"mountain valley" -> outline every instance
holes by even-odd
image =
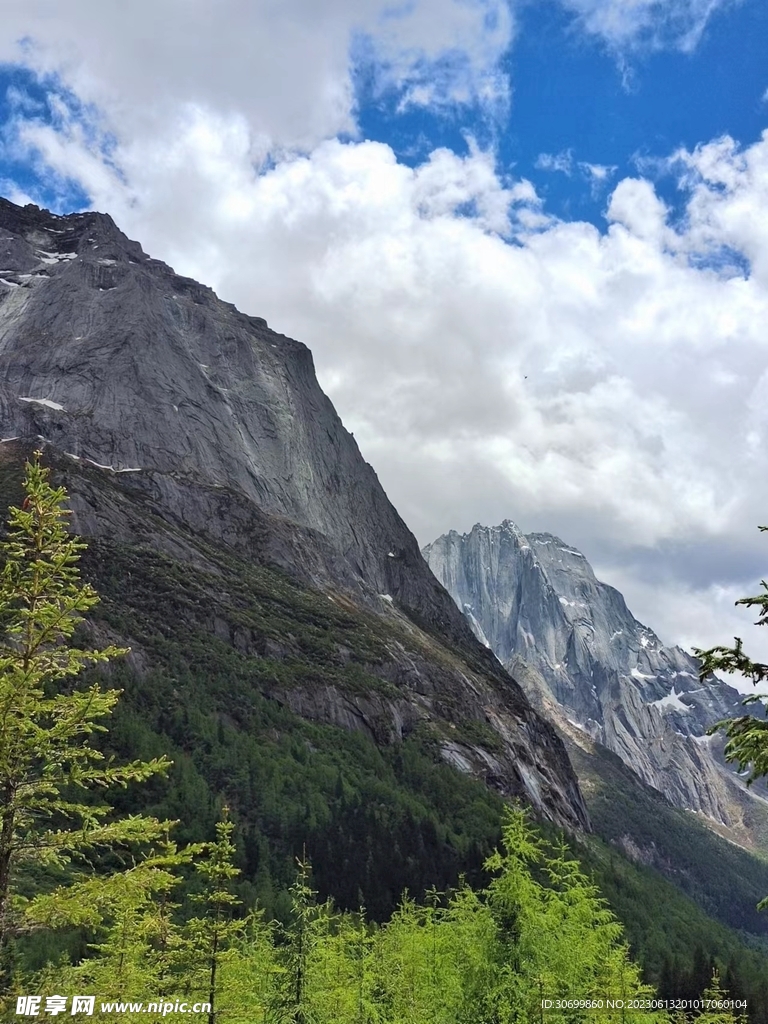
[[[698,684],[693,658],[663,645],[631,616],[619,594],[597,582],[582,555],[544,534],[526,538],[511,525],[441,538],[422,553],[317,383],[309,349],[218,299],[212,291],[148,257],[103,214],[56,215],[0,199],[0,513],[19,501],[24,462],[37,447],[70,497],[73,530],[88,542],[82,570],[103,598],[82,630],[88,642],[126,644],[132,652],[101,675],[124,690],[104,750],[126,758],[169,754],[174,763],[169,780],[118,795],[119,810],[144,810],[178,819],[181,840],[207,838],[226,802],[237,824],[243,899],[256,898],[271,917],[286,919],[296,856],[308,855],[320,895],[384,921],[407,888],[413,896],[484,878],[483,863],[498,841],[503,803],[519,799],[555,834],[560,829],[607,894],[653,982],[673,963],[688,971],[694,951],[746,966],[754,993],[765,980],[766,924],[752,908],[768,888],[768,864],[727,839],[758,849],[768,832],[764,808],[721,763],[716,741],[703,739],[707,726],[735,709],[738,694],[717,680]]]

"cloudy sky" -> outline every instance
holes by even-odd
[[[740,634],[764,658],[768,643],[732,603],[768,575],[768,541],[755,527],[768,520],[768,131],[768,7],[763,0],[202,0],[68,0],[3,0],[0,27],[0,195],[65,211],[105,210],[150,253],[313,348],[319,378],[400,512],[424,544],[445,531],[513,519],[525,530],[553,531],[583,550],[600,576],[623,590],[633,611],[669,643],[706,646]]]

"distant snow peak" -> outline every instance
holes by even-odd
[[[66,411],[62,405],[52,400],[45,398],[23,397],[19,397],[19,401],[28,403],[37,404],[51,409],[57,411]]]

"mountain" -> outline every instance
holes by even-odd
[[[83,643],[130,645],[131,654],[98,672],[123,693],[101,742],[105,754],[124,760],[167,754],[174,762],[168,778],[115,794],[117,809],[175,819],[179,843],[210,839],[225,801],[236,824],[242,899],[287,922],[297,856],[308,856],[319,897],[386,921],[406,889],[417,899],[432,887],[444,892],[463,875],[473,884],[488,882],[481,866],[499,839],[504,798],[520,795],[554,825],[565,826],[624,922],[652,980],[671,958],[690,974],[695,947],[748,968],[750,994],[762,985],[763,961],[733,929],[746,928],[748,944],[763,941],[749,914],[757,894],[768,890],[768,875],[755,875],[742,852],[702,829],[695,835],[629,771],[621,791],[604,783],[616,766],[599,756],[582,773],[596,819],[614,847],[589,832],[589,816],[563,740],[483,644],[422,558],[417,545],[316,382],[310,352],[148,256],[103,214],[60,216],[0,200],[0,521],[9,503],[19,504],[24,461],[36,447],[70,495],[74,529],[88,540],[81,569],[102,597],[83,628]],[[621,818],[634,814],[648,826],[631,830],[640,863],[631,863],[618,851],[627,826],[610,818],[614,807]],[[671,886],[657,873],[682,847],[692,855]],[[733,888],[714,881],[718,862],[749,883]]]
[[[646,783],[665,795],[673,805],[699,813],[747,845],[764,825],[768,805],[723,764],[721,739],[705,735],[710,725],[734,714],[741,705],[740,693],[714,676],[699,681],[697,661],[678,647],[665,647],[653,631],[636,620],[618,591],[598,580],[583,554],[551,534],[524,534],[508,519],[498,527],[475,526],[469,534],[447,533],[422,551],[432,571],[453,597],[477,636],[521,683],[535,705],[557,722],[570,743],[585,748],[594,740],[614,753]]]
[[[104,214],[61,215],[0,200],[0,434],[8,491],[30,443],[39,443],[71,495],[74,529],[93,542],[92,568],[96,585],[111,594],[112,630],[132,598],[128,576],[111,593],[112,568],[123,563],[131,580],[142,574],[138,553],[161,574],[170,571],[195,592],[183,616],[203,633],[243,652],[255,664],[253,690],[308,721],[360,731],[380,745],[395,744],[415,733],[429,735],[443,760],[506,796],[525,797],[543,817],[574,829],[588,828],[587,814],[562,741],[493,657],[483,648],[425,564],[416,543],[317,382],[309,349],[217,298],[212,291],[148,256]],[[125,618],[134,667],[153,666],[147,633],[153,623]],[[253,604],[253,572],[269,575],[272,597],[246,613],[242,602]],[[290,608],[294,628],[272,629],[277,591]]]

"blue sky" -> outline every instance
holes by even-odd
[[[674,175],[650,167],[650,160],[662,161],[682,146],[692,150],[699,142],[728,134],[745,145],[757,141],[768,120],[768,6],[759,0],[744,0],[714,14],[697,46],[687,53],[672,45],[662,48],[639,41],[621,54],[603,39],[580,32],[572,13],[553,3],[528,3],[519,8],[517,37],[502,63],[512,82],[511,108],[496,118],[480,109],[399,109],[404,90],[393,88],[377,93],[368,64],[363,60],[358,73],[359,123],[363,136],[390,144],[403,162],[416,166],[435,146],[445,146],[459,153],[467,151],[467,134],[495,147],[499,170],[531,179],[552,214],[569,219],[585,219],[605,228],[604,212],[611,183],[638,172],[639,164],[658,181],[658,191],[670,205],[680,208],[681,199]],[[585,165],[598,165],[613,169],[599,188]],[[568,171],[544,168],[543,153],[570,165]]]
[[[82,124],[88,124],[87,112],[72,91],[68,89],[56,74],[40,75],[32,68],[16,63],[0,64],[0,124],[4,125],[7,133],[20,113],[55,127],[62,121],[55,102],[61,98],[77,113]],[[59,212],[74,212],[90,207],[90,197],[81,184],[65,175],[55,174],[29,152],[15,152],[13,144],[0,148],[0,181],[11,183],[37,200],[42,205],[49,206]]]
[[[638,38],[623,48],[582,30],[574,13],[555,3],[530,1],[517,7],[515,37],[499,65],[511,84],[511,100],[502,111],[484,109],[482,104],[401,107],[408,88],[377,83],[376,51],[353,40],[351,46],[356,113],[356,136],[389,144],[401,162],[415,167],[440,145],[460,154],[468,152],[468,136],[495,150],[498,172],[531,179],[550,213],[561,218],[587,220],[604,229],[606,203],[612,182],[641,170],[656,180],[658,194],[679,210],[683,202],[674,174],[665,173],[661,163],[680,146],[692,149],[700,142],[728,134],[745,145],[756,141],[766,124],[768,94],[768,6],[758,0],[743,0],[715,11],[696,46],[686,53],[669,37],[667,45]],[[94,115],[56,73],[42,76],[31,66],[16,61],[0,64],[0,125],[7,125],[23,103],[29,115],[55,125],[61,120],[50,100],[62,98],[85,125]],[[7,147],[0,151],[0,180],[10,181],[47,203],[72,210],[89,206],[90,196],[75,180],[51,182],[50,169],[33,165],[28,154],[16,155]],[[606,179],[597,181],[588,167],[606,167]],[[462,54],[447,54],[444,62],[462,61]]]
[[[511,518],[527,531],[552,531],[583,550],[601,575],[624,592],[633,611],[668,641],[705,646],[751,628],[733,602],[765,575],[766,541],[755,529],[768,509],[768,141],[768,6],[760,0],[329,0],[194,0],[179,20],[176,0],[133,0],[128,6],[71,0],[65,5],[4,0],[0,33],[0,195],[66,212],[92,207],[108,212],[145,250],[311,347],[320,380],[402,515],[424,544],[445,531]]]

